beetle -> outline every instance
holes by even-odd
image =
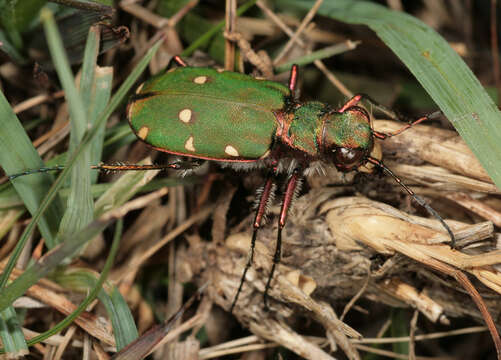
[[[253,230],[249,255],[236,293],[230,308],[231,313],[236,304],[248,271],[252,264],[258,231],[262,227],[265,213],[275,191],[278,174],[286,173],[287,179],[279,216],[276,244],[272,266],[264,291],[264,306],[268,309],[268,293],[275,269],[281,258],[282,231],[287,221],[288,214],[302,178],[306,172],[319,163],[335,166],[339,171],[346,172],[357,170],[370,164],[382,170],[394,179],[418,203],[440,222],[451,238],[451,247],[455,246],[454,234],[439,214],[399,179],[373,152],[375,141],[397,135],[422,121],[432,119],[438,112],[418,118],[392,133],[378,132],[371,127],[370,116],[360,104],[362,100],[370,102],[395,120],[396,114],[373,100],[365,94],[356,94],[338,109],[317,101],[301,102],[296,97],[298,66],[293,64],[287,86],[277,82],[252,77],[244,74],[210,68],[189,67],[180,57],[174,56],[170,62],[166,72],[143,83],[131,97],[126,112],[131,129],[140,140],[156,150],[189,158],[196,161],[176,161],[170,164],[150,165],[94,165],[93,169],[119,171],[130,170],[170,169],[186,170],[198,165],[198,160],[211,160],[238,170],[245,168],[262,168],[266,170],[266,179],[258,197],[258,203],[253,222]],[[63,167],[38,169],[38,171],[59,170]],[[10,179],[33,172],[11,175]]]
[[[137,137],[150,146],[157,150],[186,157],[216,161],[236,169],[247,167],[265,168],[268,173],[260,194],[253,224],[253,232],[248,260],[230,311],[235,307],[248,270],[252,264],[257,234],[262,225],[267,206],[274,192],[277,175],[285,172],[288,176],[278,221],[278,231],[272,267],[265,287],[264,304],[267,309],[268,292],[276,266],[280,262],[282,234],[293,199],[301,179],[313,163],[321,162],[333,165],[342,172],[355,170],[369,163],[378,167],[395,179],[416,201],[441,222],[448,233],[454,247],[454,235],[442,218],[372,154],[375,139],[387,139],[433,116],[424,116],[406,125],[394,133],[381,133],[371,128],[369,113],[358,104],[363,100],[367,100],[390,114],[395,115],[364,94],[355,95],[338,109],[317,101],[301,102],[295,97],[298,69],[296,64],[291,70],[288,86],[276,82],[254,78],[248,75],[209,68],[196,68],[187,66],[181,58],[176,56],[172,59],[178,66],[167,70],[163,75],[143,83],[132,97],[127,107],[127,115],[130,126]],[[166,166],[177,168],[175,163]]]

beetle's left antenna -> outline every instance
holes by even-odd
[[[448,225],[444,220],[431,206],[426,203],[426,201],[414,193],[414,191],[404,184],[400,178],[396,175],[387,167],[386,167],[382,161],[372,157],[368,156],[366,160],[373,164],[382,169],[385,173],[389,175],[410,195],[417,203],[425,208],[429,214],[437,219],[446,230],[451,240],[451,248],[456,248],[456,240],[454,234]]]

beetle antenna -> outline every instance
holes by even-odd
[[[374,136],[380,139],[384,140],[384,139],[398,135],[412,127],[424,121],[431,120],[432,120],[438,117],[443,114],[442,111],[437,111],[427,115],[425,115],[419,118],[408,123],[399,129],[393,132],[387,133],[379,132],[377,131],[373,131]]]
[[[456,246],[456,240],[454,235],[451,229],[440,215],[429,205],[428,205],[424,199],[414,193],[414,191],[404,184],[400,178],[396,175],[387,167],[386,167],[382,161],[372,157],[368,156],[366,160],[382,169],[385,173],[389,175],[410,195],[417,203],[425,208],[429,214],[437,219],[446,230],[451,240],[450,246],[454,249]]]
[[[54,171],[60,171],[62,170],[66,167],[61,165],[55,165],[57,166],[49,167],[43,167],[36,169],[31,169],[20,173],[9,175],[7,175],[8,179],[11,180],[15,179],[22,176],[34,174],[39,173],[44,173]]]
[[[95,170],[111,172],[118,171],[135,171],[158,170],[165,170],[169,169],[180,170],[184,170],[188,169],[188,165],[185,164],[185,162],[176,162],[168,164],[123,164],[119,163],[115,164],[107,164],[91,165],[90,168]],[[63,170],[67,167],[63,165],[57,165],[52,167],[43,167],[41,168],[28,170],[20,173],[9,175],[7,176],[9,180],[12,180],[23,176],[40,173],[44,173],[54,171],[59,171]]]

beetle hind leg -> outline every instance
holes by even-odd
[[[231,305],[230,312],[232,312],[236,304],[244,283],[246,275],[251,265],[252,265],[255,247],[256,240],[258,231],[261,227],[266,210],[274,191],[274,181],[275,177],[274,174],[270,174],[267,179],[261,192],[257,209],[253,224],[253,231],[251,243],[251,246],[249,250],[247,261],[237,292]]]
[[[292,205],[292,203],[297,194],[296,194],[301,178],[301,173],[300,169],[296,168],[292,173],[288,180],[284,197],[282,202],[281,209],[279,217],[277,237],[275,252],[273,258],[273,262],[271,270],[265,287],[264,296],[264,305],[265,309],[268,309],[268,294],[271,284],[276,266],[280,262],[281,258],[282,231],[286,223],[288,213]]]

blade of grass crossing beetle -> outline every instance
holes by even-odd
[[[113,75],[113,67],[102,67],[96,66],[95,71],[95,78],[92,87],[92,92],[93,96],[89,104],[88,119],[90,125],[94,125],[96,122],[100,113],[104,110],[109,101],[111,94]],[[90,164],[98,164],[101,159],[105,134],[105,129],[106,123],[104,122],[98,127],[95,139],[91,142],[90,157]],[[91,182],[96,183],[99,173],[95,171],[91,173]]]
[[[87,123],[88,128],[95,124],[99,115],[105,108],[110,98],[111,92],[113,71],[113,67],[101,67],[96,64],[101,42],[101,26],[97,25],[90,28],[84,56],[79,92],[84,106],[87,110]],[[105,122],[99,125],[98,133],[91,143],[89,160],[91,164],[97,164],[101,159],[105,127]],[[92,184],[96,182],[99,173],[95,171],[91,173]]]
[[[85,98],[85,105],[76,88],[74,79],[53,14],[50,10],[43,9],[41,15],[48,44],[54,66],[64,90],[68,106],[70,118],[70,141],[69,152],[73,153],[81,141],[88,127],[86,109],[90,100],[88,95],[94,76],[94,70],[97,53],[94,49],[99,47],[99,36],[91,32],[87,43],[82,74],[82,86],[80,90],[86,93]],[[60,225],[59,236],[68,233],[73,233],[85,227],[93,219],[93,204],[90,189],[90,151],[87,147],[77,159],[71,175],[70,195],[67,202],[67,208]]]
[[[19,358],[29,353],[28,349],[15,309],[11,306],[10,306],[0,312],[0,337],[5,348],[8,358]]]
[[[317,13],[351,24],[364,24],[370,27],[400,59],[408,68],[448,118],[478,158],[482,165],[499,188],[501,188],[501,131],[501,114],[478,80],[460,57],[439,34],[419,20],[402,12],[394,11],[380,5],[363,1],[338,0],[324,2]],[[313,0],[280,0],[288,9],[296,7],[306,10],[312,6]]]

